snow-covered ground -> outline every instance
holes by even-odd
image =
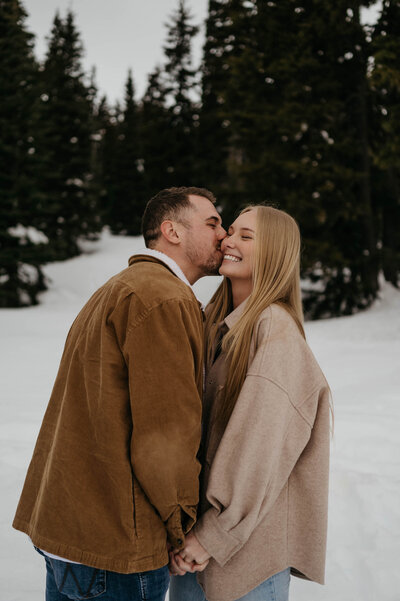
[[[327,377],[333,391],[335,412],[335,431],[332,444],[330,512],[326,587],[293,578],[291,601],[400,601],[400,572],[398,565],[400,554],[400,292],[385,284],[381,299],[367,312],[354,316],[305,324],[308,340]],[[0,311],[0,476],[1,486],[0,543],[0,601],[43,601],[44,571],[41,558],[34,552],[26,536],[12,529],[11,523],[43,414],[48,401],[67,331],[76,314],[93,291],[112,275],[125,267],[128,258],[143,246],[141,239],[117,237],[104,234],[100,242],[88,244],[89,254],[61,263],[49,265],[45,270],[52,282],[50,290],[44,294],[39,307]],[[219,278],[205,278],[195,285],[200,300],[207,301],[217,284]]]

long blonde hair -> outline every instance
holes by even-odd
[[[278,303],[287,310],[297,325],[301,334],[305,338],[303,326],[304,321],[301,297],[300,280],[300,252],[301,242],[299,228],[294,219],[284,211],[266,205],[252,205],[244,209],[240,214],[256,210],[256,221],[255,244],[253,256],[253,287],[240,319],[225,335],[222,342],[222,352],[226,353],[228,366],[226,382],[218,399],[217,424],[223,427],[227,424],[246,376],[252,336],[255,324],[261,313],[273,303]],[[206,355],[209,362],[218,332],[218,324],[233,310],[231,285],[229,279],[225,278],[211,299],[205,322]]]

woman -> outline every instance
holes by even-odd
[[[323,583],[326,539],[330,414],[329,386],[305,340],[299,276],[300,236],[296,222],[285,212],[266,206],[252,206],[243,211],[229,229],[228,236],[222,241],[223,261],[219,272],[226,277],[206,310],[206,346],[207,350],[204,413],[202,496],[197,524],[186,538],[185,547],[179,554],[171,554],[171,572],[177,574],[201,569],[209,561],[204,571],[197,576],[190,572],[171,580],[170,601],[230,601],[238,599],[249,601],[288,601],[290,574]]]

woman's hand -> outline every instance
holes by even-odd
[[[210,559],[210,555],[199,542],[194,533],[190,532],[185,538],[185,545],[183,549],[177,554],[181,559],[188,563],[194,563],[198,565],[202,565]]]
[[[187,572],[193,572],[192,565],[186,562],[180,558],[177,561],[178,555],[178,551],[169,550],[169,571],[170,575],[178,576],[182,576]],[[178,563],[179,560],[179,565]]]
[[[198,564],[194,562],[189,563],[184,560],[180,557],[179,553],[170,552],[169,555],[170,560],[169,563],[169,569],[170,575],[177,575],[182,576],[188,572],[192,573],[204,571],[210,560],[207,560],[201,564]]]
[[[193,573],[203,571],[206,567],[208,565],[210,556],[207,552],[201,545],[193,533],[189,533],[185,538],[185,547],[180,551],[176,551],[170,548],[169,549],[169,570],[171,575],[183,575],[187,572]]]

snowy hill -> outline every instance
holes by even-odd
[[[359,315],[305,324],[308,341],[332,387],[335,415],[335,430],[332,446],[329,528],[326,586],[292,579],[291,601],[400,601],[400,572],[397,566],[400,550],[400,292],[385,284],[382,299],[366,312]],[[43,414],[48,400],[67,332],[76,314],[92,292],[111,276],[127,266],[128,257],[143,247],[142,239],[117,237],[105,233],[99,242],[87,244],[88,254],[65,262],[50,265],[44,270],[52,282],[50,290],[43,295],[41,306],[24,309],[0,311],[0,371],[1,383],[0,406],[0,464],[2,488],[0,523],[0,601],[42,601],[44,586],[44,567],[41,559],[33,550],[26,536],[13,530],[11,523]],[[200,299],[205,303],[216,288],[219,278],[205,278],[194,286]]]

